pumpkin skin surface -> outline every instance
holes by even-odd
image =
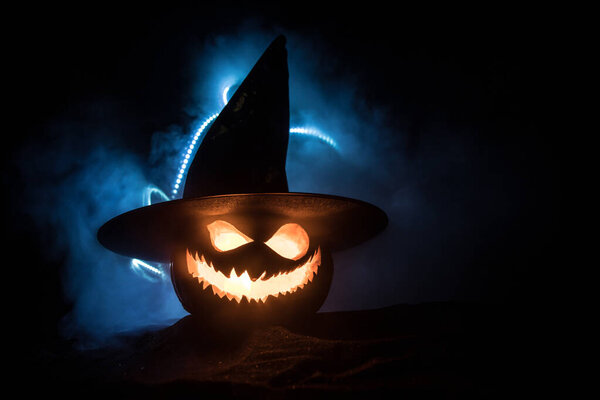
[[[263,232],[272,232],[273,228],[260,231],[256,236],[238,230],[236,226],[224,220],[211,222],[197,240],[176,250],[172,257],[172,281],[176,292],[184,308],[194,316],[223,325],[244,325],[258,323],[282,323],[294,321],[316,312],[321,307],[327,296],[333,276],[333,262],[330,252],[310,242],[309,235],[301,226],[290,222],[282,224],[270,237]]]

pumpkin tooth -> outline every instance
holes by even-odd
[[[203,254],[189,249],[188,262],[193,258],[194,262],[187,266],[192,276],[197,279],[204,291],[210,286],[214,295],[218,295],[220,298],[227,297],[228,301],[236,300],[240,304],[245,297],[249,304],[254,300],[258,305],[261,301],[266,304],[269,294],[275,298],[297,292],[314,280],[314,276],[318,273],[321,261],[319,248],[307,262],[292,271],[284,272],[280,271],[268,277],[265,269],[258,278],[252,280],[246,270],[241,275],[232,267],[228,277],[221,271],[217,270],[212,262],[208,262]],[[224,288],[229,287],[229,283],[233,283],[230,291]],[[277,293],[268,293],[278,289]],[[278,282],[268,282],[272,279]],[[241,285],[246,288],[236,288]],[[290,287],[285,287],[287,282]],[[254,293],[251,297],[250,293]]]
[[[189,252],[186,252],[186,261],[188,269],[188,272],[193,275],[195,271],[194,270],[195,265],[196,267],[196,263],[192,256],[191,256]]]

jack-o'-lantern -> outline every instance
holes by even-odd
[[[289,135],[289,104],[287,58],[284,38],[280,36],[269,46],[209,129],[190,165],[184,188],[183,199],[156,204],[131,211],[110,220],[98,232],[99,241],[110,250],[132,257],[172,262],[171,275],[175,290],[185,309],[193,315],[225,321],[280,321],[316,312],[324,302],[332,280],[333,266],[331,252],[355,245],[373,236],[385,227],[387,220],[385,213],[375,206],[361,201],[337,196],[288,192],[285,164]]]
[[[230,319],[239,322],[246,319],[266,321],[271,320],[282,320],[286,317],[317,312],[327,296],[333,273],[333,264],[329,252],[316,243],[311,242],[309,234],[300,224],[285,221],[280,225],[279,219],[246,220],[242,217],[234,218],[228,220],[239,222],[240,227],[223,219],[217,219],[207,224],[203,234],[187,246],[176,251],[173,257],[172,278],[177,293],[186,310],[193,314],[216,316],[222,320]],[[260,223],[260,229],[251,229]]]

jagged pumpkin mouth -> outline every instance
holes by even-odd
[[[265,279],[266,271],[258,278],[252,279],[247,271],[237,274],[234,267],[231,271],[229,277],[214,268],[212,262],[207,262],[204,256],[194,252],[186,251],[186,259],[188,271],[196,279],[205,291],[210,287],[213,293],[221,298],[226,297],[229,301],[234,300],[240,303],[245,296],[248,301],[261,302],[265,303],[271,295],[275,298],[301,290],[313,280],[321,264],[321,251],[318,247],[314,254],[303,264],[291,271],[283,272]]]

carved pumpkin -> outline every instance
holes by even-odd
[[[176,291],[185,309],[191,313],[238,321],[245,319],[260,320],[284,320],[286,316],[296,316],[300,314],[316,312],[325,300],[330,286],[333,272],[333,264],[329,252],[310,240],[308,232],[298,223],[287,222],[272,230],[276,224],[270,224],[271,229],[256,229],[252,232],[243,230],[232,223],[222,219],[218,219],[209,223],[198,238],[183,249],[176,251],[173,257],[172,279]],[[244,225],[252,227],[252,222]]]

